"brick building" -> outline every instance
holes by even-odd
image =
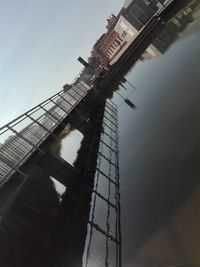
[[[93,49],[96,53],[102,65],[105,65],[109,63],[113,58],[122,48],[125,44],[125,41],[119,35],[115,30],[115,27],[118,21],[122,11],[123,10],[121,10],[116,18],[116,16],[112,14],[107,20],[107,24],[106,26],[107,32],[102,35],[97,41],[93,47]]]
[[[106,25],[107,32],[102,35],[97,41],[93,48],[95,53],[102,65],[113,64],[117,60],[133,41],[137,36],[148,21],[158,12],[173,0],[126,0],[123,7],[117,16],[112,14],[107,20],[107,27]],[[198,0],[190,0],[187,6],[165,25],[165,27],[162,32],[158,35],[152,43],[146,50],[140,59],[149,59],[160,55],[165,52],[178,36],[179,32],[183,30],[189,22],[193,20],[192,13],[192,9],[196,7],[199,2]]]

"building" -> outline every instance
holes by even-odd
[[[117,61],[120,56],[125,52],[128,47],[137,36],[139,32],[139,31],[134,28],[130,23],[130,22],[126,20],[126,18],[122,15],[120,15],[114,29],[115,31],[118,35],[118,39],[120,39],[120,43],[118,43],[118,48],[112,56],[111,61],[110,59],[110,64],[112,64]]]
[[[112,15],[107,19],[107,23],[106,28],[108,30],[112,29],[116,23],[117,18],[114,14],[110,14]]]
[[[97,41],[93,47],[97,57],[102,65],[112,64],[118,60],[119,58],[134,40],[149,20],[173,0],[126,0],[123,7],[117,16],[112,14],[107,20],[107,27],[106,25],[107,32],[102,35]],[[154,40],[141,57],[141,59],[150,59],[158,56],[165,52],[178,36],[181,31],[185,28],[187,24],[193,20],[192,11],[200,1],[196,0],[191,0],[186,7],[185,7],[174,17],[167,23],[165,27],[162,31]]]
[[[169,3],[173,1],[174,0],[147,0],[142,2],[146,3],[145,4],[150,6],[150,8],[152,4],[154,6],[156,5],[158,9],[160,9],[164,7],[169,4]],[[126,9],[134,2],[136,1],[134,0],[126,0],[124,3],[123,7]],[[143,1],[138,1],[141,2]]]
[[[138,30],[122,15],[121,14],[117,22],[114,30],[118,35],[121,40],[121,48],[112,60],[111,63],[112,64],[117,61],[119,57],[123,54],[128,47],[134,40],[138,35],[140,32],[140,30]],[[161,54],[159,50],[153,45],[151,45],[146,51],[143,56],[142,59],[149,59],[153,57],[159,56]]]
[[[123,53],[134,40],[149,20],[168,3],[172,0],[127,0],[126,0],[118,18],[117,22],[115,26],[114,30],[118,35],[118,39],[119,37],[121,42],[120,44],[120,48],[112,55],[112,59],[110,61],[112,65]],[[167,42],[165,37],[164,43],[166,41],[166,45],[162,44],[161,39],[154,44],[150,45],[141,58],[142,59],[149,59],[161,55],[165,50],[168,45],[171,41]]]
[[[133,0],[131,1],[125,1],[123,13],[122,15],[124,16],[129,23],[133,25],[135,29],[139,31],[148,21],[162,6],[163,5],[159,2],[161,1],[151,0]]]
[[[113,30],[115,29],[110,29],[105,36],[104,40],[101,43],[100,49],[99,50],[101,53],[103,55],[109,60],[115,52],[116,50],[117,45],[120,44],[121,40],[118,38],[118,34]]]
[[[124,42],[126,41],[127,43],[131,41],[137,37],[139,31],[131,25],[131,24],[125,17],[121,15],[118,20],[115,27],[115,31],[118,35],[120,39]]]
[[[127,44],[124,48],[124,52],[130,44],[136,37],[150,19],[158,12],[162,10],[165,6],[169,4],[172,0],[125,0],[124,7],[121,13],[121,16],[115,28],[115,30],[119,35],[122,39],[127,41]],[[167,23],[165,27],[162,31],[155,39],[142,56],[141,59],[150,59],[154,57],[158,56],[165,52],[178,36],[181,31],[193,20],[192,14],[192,10],[196,7],[199,1],[195,0],[191,0],[186,7],[185,7],[173,18]]]
[[[118,33],[117,31],[116,33],[115,27],[120,17],[122,10],[121,10],[118,15],[119,16],[116,16],[112,14],[107,20],[107,24],[106,26],[107,32],[103,34],[102,35],[97,41],[93,47],[93,52],[94,50],[97,56],[97,57],[102,65],[106,65],[110,63],[110,62],[116,55],[122,49],[126,43],[126,41],[121,38]]]

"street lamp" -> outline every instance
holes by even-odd
[[[122,77],[120,84],[121,86],[121,83],[125,83],[125,82],[129,84],[135,91],[136,89],[137,88],[124,77]]]
[[[124,101],[127,105],[133,109],[136,109],[136,106],[133,102],[126,98],[122,96],[119,92],[115,91]]]

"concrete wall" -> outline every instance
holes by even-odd
[[[132,26],[138,30],[140,30],[147,22],[158,10],[159,9],[156,4],[157,2],[158,1],[153,1],[148,4],[147,3],[145,0],[133,0],[125,10],[123,13],[123,15],[132,25]]]
[[[119,34],[119,36],[123,41],[127,41],[128,42],[134,38],[138,35],[138,30],[135,29],[131,24],[131,23],[127,22],[129,21],[124,18],[126,17],[120,16],[119,20],[118,21],[118,22],[115,27],[115,31]]]

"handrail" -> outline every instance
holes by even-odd
[[[85,85],[80,81],[79,83],[72,85],[70,89],[66,92],[64,90],[60,91],[11,121],[0,128],[0,184],[2,184],[10,178],[13,172],[20,171],[19,168],[35,150],[42,151],[39,147],[44,140],[50,135],[54,136],[53,131],[70,113],[82,99],[83,99],[90,89],[90,87]]]
[[[11,124],[24,116],[28,113],[32,111],[36,108],[45,103],[55,96],[59,94],[58,93],[64,92],[62,89],[61,91],[55,94],[49,98],[45,100],[38,105],[29,110],[21,115],[14,119],[8,123],[4,125],[1,127],[0,126],[0,131],[8,125]]]

